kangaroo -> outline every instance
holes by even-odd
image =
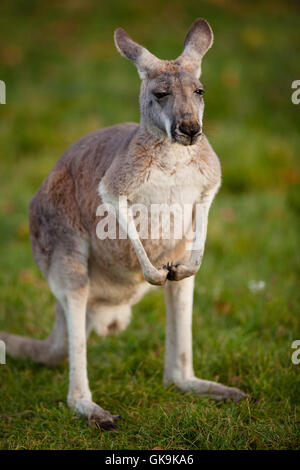
[[[82,137],[64,153],[32,199],[29,206],[30,236],[34,258],[57,301],[56,320],[52,334],[45,340],[36,340],[0,331],[0,339],[5,341],[8,354],[14,357],[29,358],[39,363],[52,366],[69,356],[69,378],[68,405],[78,413],[88,418],[89,425],[108,429],[114,427],[120,415],[113,415],[93,402],[88,380],[86,342],[89,333],[94,330],[101,336],[124,330],[130,321],[131,309],[154,286],[164,286],[166,306],[166,334],[165,343],[164,384],[172,383],[184,391],[192,391],[201,396],[206,395],[218,400],[238,401],[247,395],[241,390],[198,378],[194,375],[192,355],[192,317],[194,278],[200,266],[203,255],[209,209],[221,183],[221,170],[219,161],[203,132],[204,89],[200,79],[202,58],[213,43],[213,32],[208,23],[200,18],[194,21],[185,38],[183,52],[176,60],[160,60],[136,42],[121,28],[116,30],[114,37],[117,50],[136,65],[141,80],[140,101],[140,123],[124,123],[101,129]],[[138,232],[132,208],[134,204],[142,204],[148,208],[159,203],[199,206],[201,216],[197,218],[192,210],[188,226],[201,235],[197,242],[190,243],[186,232],[181,238],[155,239],[150,237],[142,241]],[[118,228],[127,235],[100,239],[97,235],[97,208],[102,204],[108,204],[115,209]]]

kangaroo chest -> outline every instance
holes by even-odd
[[[192,164],[188,165],[179,164],[171,168],[159,168],[155,167],[151,169],[148,179],[141,185],[130,201],[132,205],[134,217],[138,214],[136,221],[136,225],[140,227],[140,237],[144,239],[143,241],[145,248],[153,255],[152,262],[163,253],[173,249],[184,237],[192,223],[192,214],[195,203],[200,201],[202,191],[204,187],[204,179],[202,175]]]
[[[188,204],[193,204],[198,201],[205,184],[203,175],[190,163],[184,164],[180,163],[167,168],[162,168],[155,166],[150,169],[147,179],[145,181],[132,196],[130,199],[132,203],[138,203],[143,204],[148,207],[154,204],[177,204],[181,205]]]

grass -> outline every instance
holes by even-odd
[[[133,321],[125,332],[103,340],[92,334],[88,348],[90,385],[96,401],[112,412],[123,415],[116,432],[107,433],[89,429],[85,421],[71,412],[66,405],[68,378],[67,363],[50,370],[27,361],[7,359],[7,364],[0,366],[0,449],[150,449],[156,446],[167,449],[300,449],[299,412],[300,367],[291,363],[292,341],[300,338],[300,270],[299,237],[300,221],[299,108],[291,103],[291,82],[298,77],[296,53],[299,42],[299,10],[293,2],[225,2],[159,2],[143,3],[112,1],[108,3],[89,1],[43,2],[29,1],[2,2],[0,9],[0,77],[7,85],[7,105],[0,105],[0,247],[0,329],[42,338],[50,332],[54,317],[54,300],[32,259],[28,234],[27,209],[29,200],[65,148],[83,134],[102,126],[128,120],[138,120],[137,102],[139,81],[134,67],[115,52],[112,40],[112,30],[120,24],[161,58],[172,58],[180,53],[185,32],[195,17],[202,16],[209,20],[215,31],[215,46],[204,60],[203,80],[206,85],[206,132],[223,164],[223,186],[211,209],[205,257],[196,281],[194,316],[194,362],[197,375],[242,388],[255,399],[238,404],[218,403],[162,386],[164,327],[163,291],[148,294],[134,309]],[[251,280],[264,280],[265,289],[252,293],[248,285]]]

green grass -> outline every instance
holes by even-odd
[[[291,103],[291,82],[298,78],[299,12],[296,2],[203,2],[155,1],[147,2],[46,1],[18,1],[0,3],[0,79],[5,80],[7,88],[7,105],[0,105],[0,300],[0,329],[41,338],[50,332],[54,317],[54,300],[33,261],[29,244],[27,214],[29,200],[64,149],[82,135],[99,127],[127,120],[138,120],[138,78],[134,67],[115,52],[112,37],[114,27],[122,26],[161,58],[173,58],[180,53],[185,32],[195,17],[202,16],[209,20],[215,32],[215,45],[203,62],[203,81],[206,86],[206,132],[223,164],[223,186],[211,209],[205,257],[196,281],[194,316],[194,362],[196,375],[242,388],[255,399],[237,404],[219,403],[162,386],[164,342],[164,311],[162,290],[148,295],[134,309],[133,321],[124,333],[104,339],[91,335],[88,347],[90,384],[95,401],[123,418],[115,432],[101,432],[88,428],[85,420],[73,414],[66,405],[68,378],[67,363],[50,370],[28,361],[7,359],[7,365],[0,365],[0,449],[128,449],[150,449],[156,446],[167,449],[300,449],[299,411],[300,367],[291,363],[292,341],[300,338],[300,267],[299,238],[300,227],[299,108]],[[263,280],[266,288],[253,294],[247,286],[250,280]]]

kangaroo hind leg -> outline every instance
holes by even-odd
[[[67,400],[69,405],[73,410],[82,415],[87,417],[91,427],[100,427],[104,429],[113,428],[115,421],[120,417],[117,415],[112,415],[95,403],[93,402],[88,380],[87,367],[87,347],[86,345],[88,329],[87,324],[87,309],[89,294],[89,280],[86,266],[82,263],[80,271],[76,260],[77,272],[80,272],[80,277],[76,276],[74,269],[75,263],[75,259],[71,259],[71,264],[69,258],[63,255],[57,258],[49,279],[49,283],[54,294],[62,305],[65,315],[68,335],[69,361],[69,388]]]

